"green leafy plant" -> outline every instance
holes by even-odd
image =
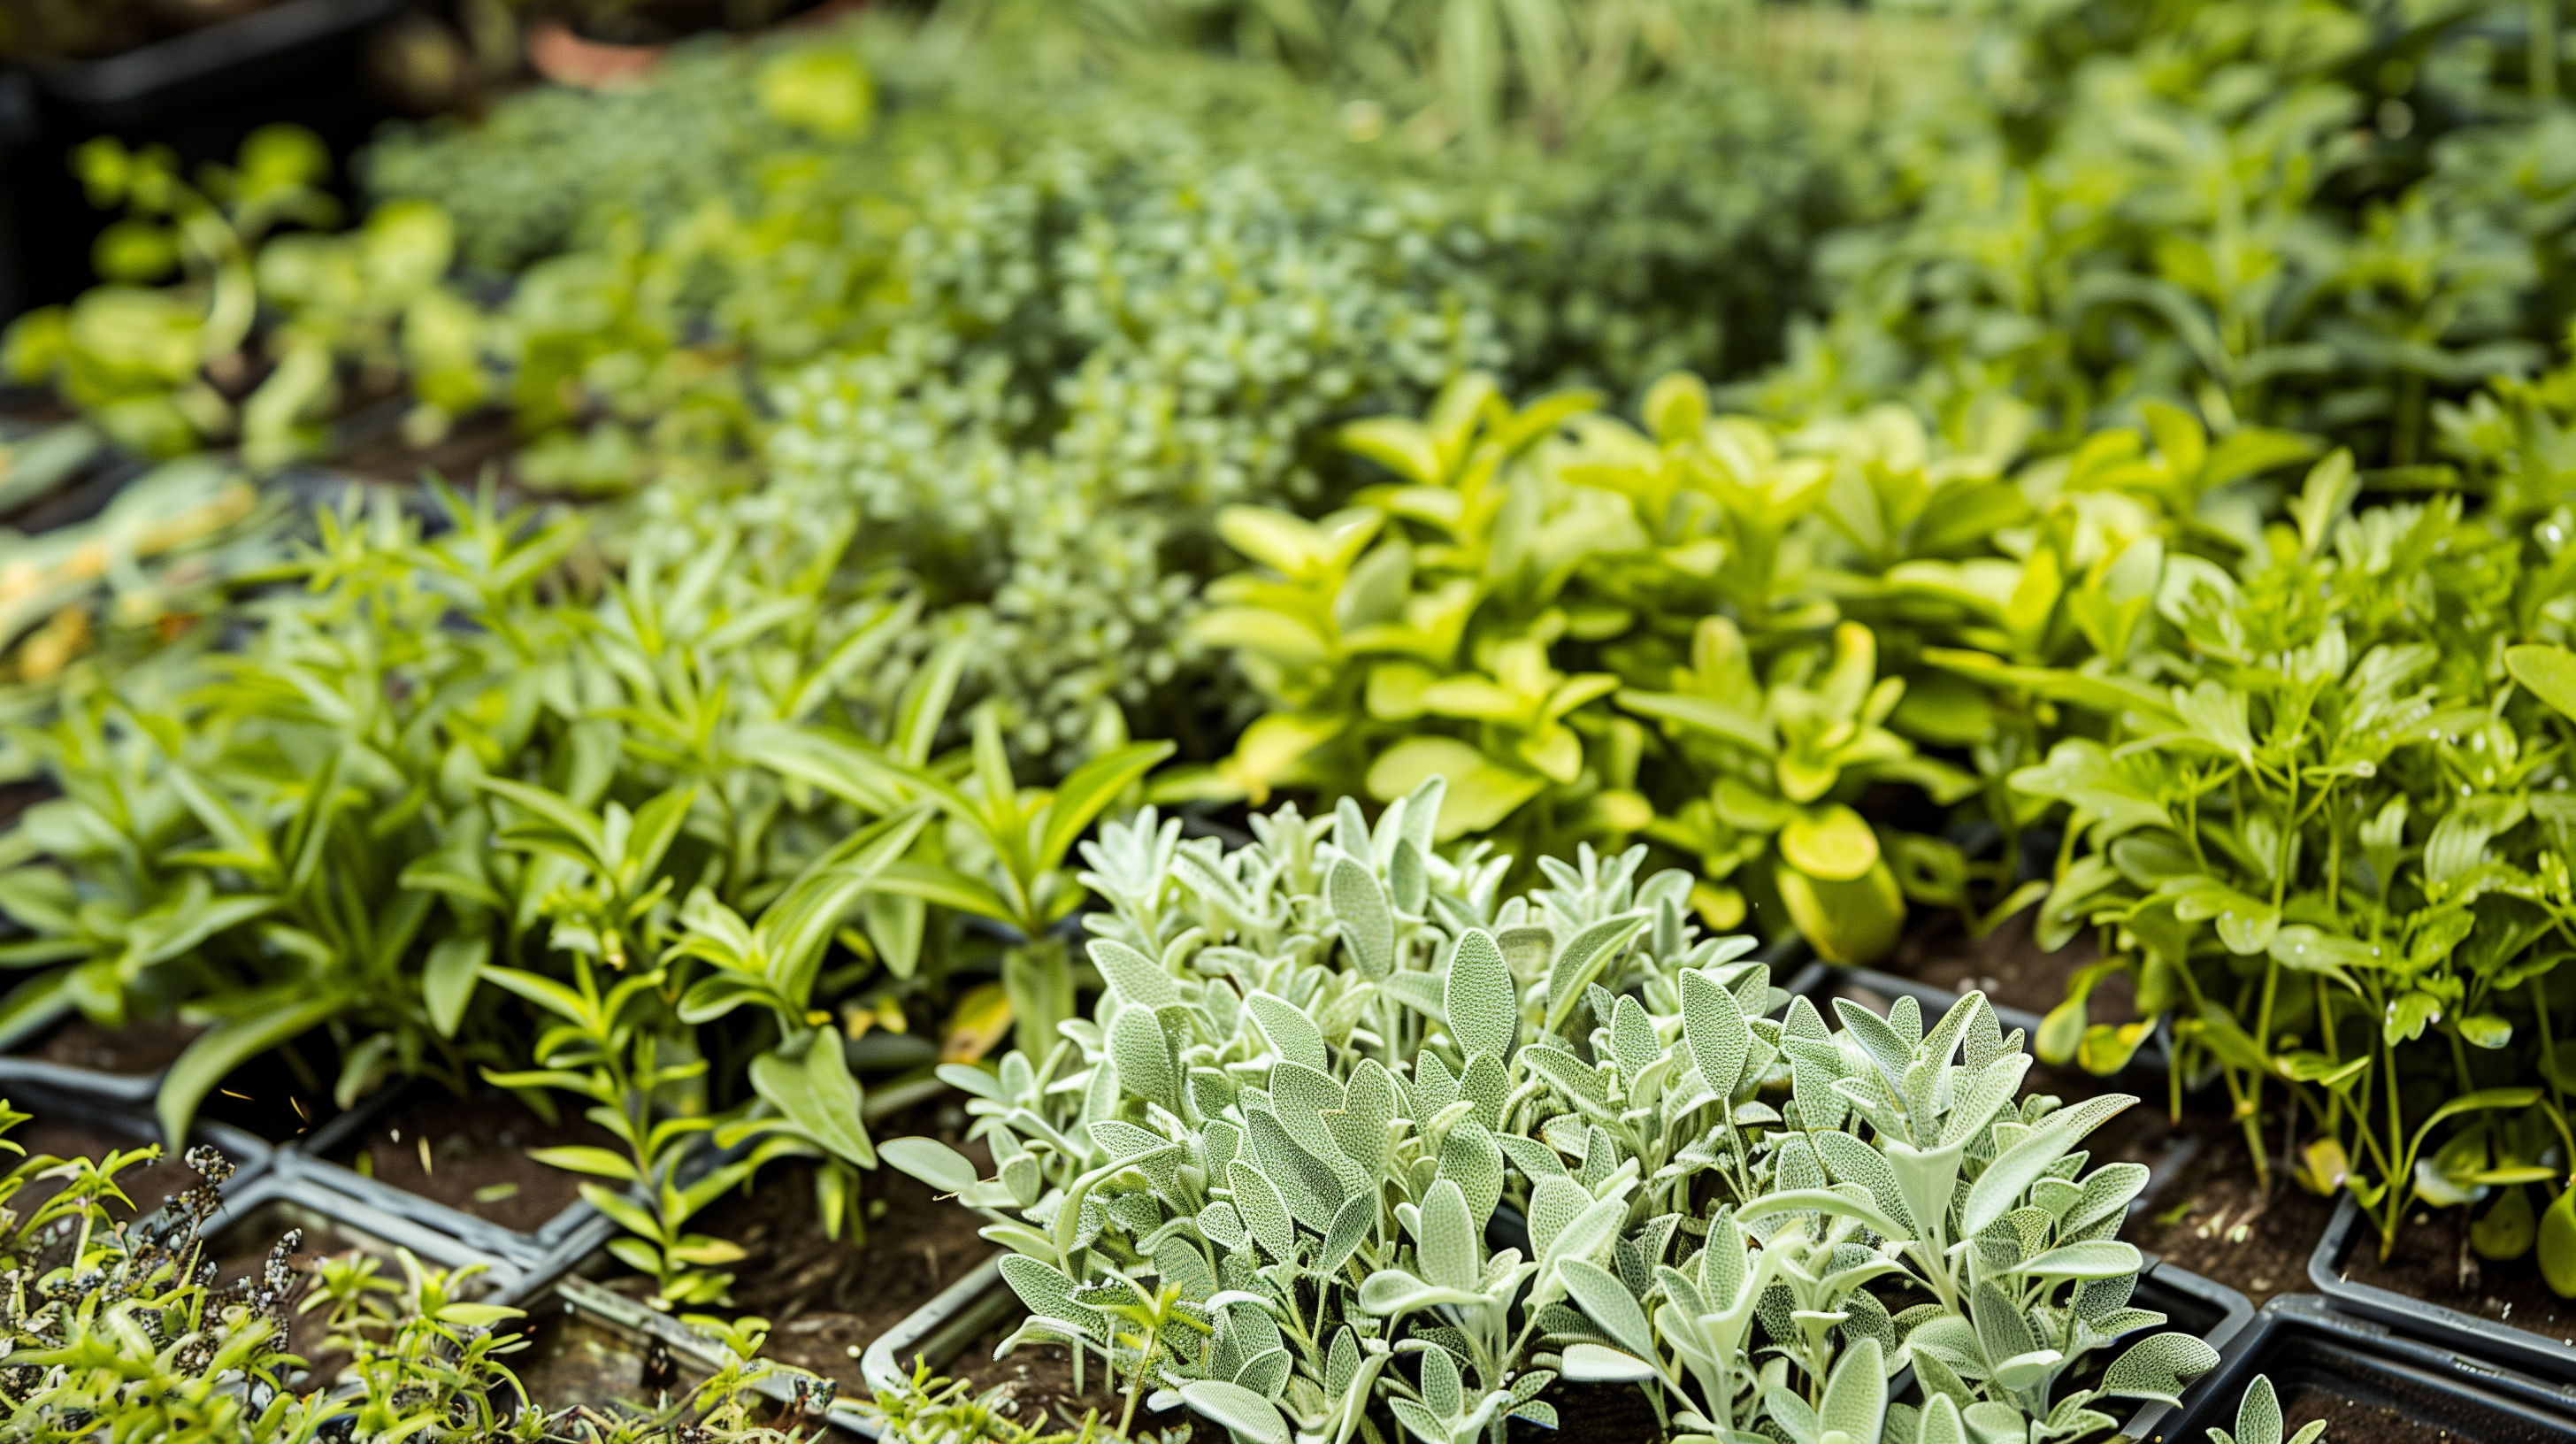
[[[2524,1185],[2556,1179],[2567,1142],[2562,1109],[2541,1084],[2556,1072],[2549,984],[2567,926],[2560,716],[2547,707],[2555,651],[2506,645],[2543,616],[2553,571],[2492,518],[2467,516],[2457,499],[2356,509],[2354,468],[2340,453],[2314,467],[2289,512],[2236,567],[2165,557],[2137,645],[2109,671],[2108,732],[2059,742],[2012,785],[2072,809],[2066,854],[2042,920],[2050,946],[2089,921],[2102,927],[2106,954],[2052,1019],[2043,1052],[2116,1067],[2152,1020],[2171,1012],[2185,1073],[2204,1062],[2225,1077],[2261,1168],[2266,1095],[2285,1093],[2283,1154],[2299,1119],[2315,1130],[2298,1170],[2313,1188],[2350,1187],[2378,1221],[2385,1249],[2414,1201],[2463,1204],[2487,1188],[2504,1192],[2481,1246],[2512,1257],[2534,1239]],[[2136,977],[2142,1024],[2084,1027],[2084,989],[2115,969]]]
[[[1798,358],[1763,383],[1764,408],[1802,416],[1850,414],[1899,394],[1946,416],[2001,386],[2042,407],[2063,445],[2153,399],[2192,403],[2222,431],[2243,422],[2329,433],[2393,468],[2431,463],[2430,403],[2471,390],[2494,372],[2530,370],[2565,321],[2564,247],[2546,235],[2570,178],[2532,165],[2508,180],[2488,168],[2547,146],[2568,124],[2552,12],[2504,2],[2413,14],[2362,0],[2336,4],[2000,6],[1976,15],[1956,87],[1925,90],[1908,120],[1885,127],[1887,215],[1836,236],[1827,255],[1831,318],[1798,343]]]
[[[890,1139],[884,1157],[986,1214],[1028,1319],[1006,1343],[1061,1342],[1126,1382],[1127,1414],[1157,1385],[1247,1439],[1354,1438],[1379,1406],[1424,1444],[1460,1444],[1509,1416],[1554,1420],[1543,1391],[1556,1377],[1637,1379],[1684,1430],[1723,1437],[1769,1420],[1794,1438],[1877,1437],[1899,1352],[1944,1396],[1931,1412],[2068,1438],[2109,1421],[2087,1405],[2106,1394],[2167,1398],[2215,1357],[2198,1340],[2166,1335],[2136,1345],[2090,1390],[2056,1388],[2083,1356],[2162,1318],[2125,1307],[2138,1252],[2109,1240],[2145,1172],[2122,1164],[2085,1176],[2076,1142],[2130,1099],[2010,1104],[2029,1061],[1973,994],[1927,1035],[1910,1004],[1885,1019],[1845,1006],[1842,1035],[1772,989],[1744,939],[1702,939],[1685,917],[1686,873],[1634,880],[1644,849],[1542,867],[1554,887],[1504,898],[1505,863],[1474,847],[1454,862],[1433,849],[1444,783],[1434,778],[1369,825],[1353,802],[1311,822],[1291,807],[1253,818],[1256,842],[1231,854],[1145,814],[1088,848],[1093,886],[1111,905],[1089,950],[1109,986],[1092,1018],[1067,1022],[1043,1059],[1014,1051],[994,1072],[950,1066],[997,1164],[993,1179],[931,1139]],[[1897,1276],[1934,1301],[1896,1314],[1861,1286]],[[1506,1201],[1528,1225],[1528,1247],[1486,1240]],[[1789,1082],[1785,1111],[1762,1095]]]
[[[2241,1400],[2234,1432],[2212,1427],[2207,1431],[2213,1444],[2284,1444],[2283,1420],[2276,1390],[2267,1375],[2258,1375]],[[2315,1444],[2327,1428],[2326,1421],[2316,1420],[2304,1425],[2294,1434],[2288,1436],[2287,1444]]]
[[[485,395],[481,314],[444,286],[455,243],[446,214],[420,202],[379,206],[355,233],[277,232],[284,225],[326,228],[338,222],[339,206],[323,187],[329,160],[315,136],[292,126],[269,126],[249,136],[234,167],[211,167],[191,186],[165,149],[130,150],[110,137],[87,142],[72,158],[94,204],[128,212],[100,238],[94,262],[104,282],[67,308],[41,308],[14,322],[6,340],[6,367],[21,382],[52,382],[104,435],[133,452],[160,458],[235,439],[248,465],[267,470],[315,449],[344,389],[385,392],[407,382],[418,403],[405,426],[416,439],[435,439],[449,419],[480,404]],[[154,288],[175,270],[178,284]]]
[[[1834,960],[1870,960],[1894,944],[1909,897],[1958,907],[1984,926],[2028,904],[2004,868],[1971,864],[1938,838],[1882,838],[1851,806],[1871,784],[1895,783],[1951,805],[1980,791],[1972,774],[1922,751],[1917,739],[2009,756],[2019,740],[1975,689],[1918,661],[1924,641],[1988,637],[2013,593],[2019,561],[1983,551],[1993,530],[2039,520],[2020,490],[1997,476],[2013,444],[2008,420],[1976,451],[1934,460],[1918,426],[1891,417],[1813,437],[1801,455],[1757,423],[1708,415],[1704,389],[1675,377],[1650,392],[1647,411],[1660,443],[1588,411],[1589,397],[1560,395],[1513,412],[1481,378],[1451,388],[1426,421],[1375,419],[1348,428],[1347,442],[1399,478],[1318,523],[1244,508],[1223,517],[1224,535],[1267,570],[1213,583],[1200,637],[1228,648],[1273,711],[1249,727],[1211,782],[1259,798],[1278,785],[1390,799],[1435,770],[1451,780],[1450,826],[1543,850],[1571,839],[1648,837],[1696,863],[1705,880],[1696,901],[1712,925],[1733,927],[1765,899]]]

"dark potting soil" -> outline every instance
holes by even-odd
[[[2070,976],[2099,958],[2091,933],[2082,933],[2057,952],[2042,952],[2035,935],[2037,907],[2016,914],[1982,938],[1972,938],[1954,914],[1943,913],[1907,933],[1880,966],[1883,970],[1960,992],[1983,990],[1991,1002],[2043,1015],[2064,1001]],[[2088,1017],[2094,1023],[2117,1023],[2135,1020],[2133,984],[2124,974],[2103,979],[2088,995]]]
[[[865,1346],[998,1251],[978,1234],[984,1219],[891,1166],[864,1173],[862,1191],[870,1216],[864,1246],[826,1237],[817,1211],[811,1165],[785,1165],[763,1175],[756,1194],[731,1193],[692,1220],[692,1229],[741,1245],[749,1257],[734,1265],[733,1306],[740,1313],[768,1318],[773,1329],[763,1355],[839,1381],[844,1397],[867,1398],[858,1359]],[[961,1149],[981,1170],[990,1167],[984,1146],[961,1141],[967,1117],[955,1100],[942,1100],[893,1116],[871,1130],[877,1138],[930,1135]]]
[[[558,1123],[549,1124],[508,1095],[483,1090],[462,1098],[434,1085],[423,1085],[330,1155],[332,1159],[384,1182],[511,1230],[531,1234],[578,1201],[582,1177],[529,1158],[528,1149],[568,1145],[597,1145],[623,1156],[627,1150],[606,1130],[568,1108]]]
[[[2419,1208],[2410,1214],[2386,1261],[2379,1258],[2378,1235],[2365,1219],[2343,1264],[2343,1278],[2556,1338],[2576,1337],[2576,1302],[2560,1297],[2548,1288],[2531,1256],[2498,1262],[2481,1258],[2469,1246],[2470,1208],[2425,1209]]]
[[[318,1032],[249,1060],[206,1095],[199,1107],[199,1117],[227,1123],[272,1143],[283,1143],[309,1133],[337,1114],[339,1108],[333,1097],[333,1086],[339,1075],[341,1062]]]
[[[450,429],[444,437],[426,446],[412,445],[394,427],[369,436],[331,459],[330,469],[364,479],[414,485],[427,473],[469,490],[480,484],[489,468],[506,491],[515,491],[518,438],[512,419],[502,412],[468,416]]]
[[[618,1405],[649,1405],[665,1392],[675,1396],[702,1382],[704,1375],[679,1364],[667,1351],[636,1342],[569,1311],[549,1310],[530,1316],[520,1330],[529,1347],[508,1360],[532,1403],[549,1412],[580,1406],[603,1410]]]
[[[1555,1444],[1597,1440],[1607,1444],[1648,1444],[1666,1437],[1644,1392],[1632,1383],[1559,1384],[1552,1384],[1540,1397],[1557,1409],[1558,1427],[1553,1431],[1521,1418],[1510,1421],[1508,1437],[1512,1444]]]
[[[2276,1163],[2268,1187],[2259,1182],[2240,1129],[2185,1123],[2197,1128],[2198,1150],[2121,1237],[2186,1269],[2242,1291],[2258,1307],[2274,1295],[2307,1289],[2307,1262],[2332,1213],[2334,1200],[2313,1195],[2286,1179]]]
[[[119,1028],[104,1028],[77,1014],[45,1032],[19,1054],[28,1059],[124,1077],[137,1077],[155,1073],[170,1065],[204,1029],[171,1019],[135,1021]]]
[[[2323,1419],[2328,1425],[2320,1444],[2453,1444],[2457,1437],[2445,1430],[2409,1421],[2393,1410],[2340,1397],[2329,1391],[2304,1387],[2291,1390],[2283,1400],[2283,1437],[2287,1439],[2308,1423]]]

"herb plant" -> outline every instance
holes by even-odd
[[[2020,561],[1989,549],[1994,532],[2042,541],[2044,514],[2001,471],[2014,443],[2007,421],[1950,457],[1936,455],[1917,425],[1884,417],[1787,441],[1756,422],[1709,415],[1703,388],[1676,376],[1649,393],[1650,438],[1594,413],[1581,393],[1511,409],[1482,378],[1453,386],[1426,420],[1374,419],[1347,428],[1346,442],[1397,478],[1318,522],[1243,508],[1221,519],[1225,536],[1266,570],[1214,582],[1200,637],[1229,648],[1273,711],[1249,727],[1210,782],[1259,798],[1278,785],[1391,799],[1435,771],[1451,780],[1450,827],[1534,848],[1643,835],[1695,862],[1704,879],[1696,901],[1712,925],[1733,927],[1760,901],[1775,931],[1794,924],[1834,960],[1870,960],[1894,944],[1908,897],[1958,908],[1984,927],[2029,903],[2003,863],[1974,865],[1940,838],[1880,834],[1850,806],[1869,785],[1893,783],[1947,806],[1979,792],[1975,777],[1920,744],[1977,747],[1998,758],[2027,743],[1972,685],[1924,663],[1927,643],[2005,637]],[[2039,495],[2067,525],[2085,503]]]
[[[6,339],[6,364],[15,380],[51,383],[107,437],[132,452],[161,458],[236,439],[249,466],[268,470],[316,449],[344,389],[387,392],[407,384],[416,402],[406,428],[426,440],[485,399],[481,316],[444,285],[453,254],[453,225],[437,208],[415,203],[380,206],[349,236],[320,234],[338,220],[338,204],[323,187],[328,158],[316,137],[293,126],[270,126],[249,136],[234,167],[214,167],[192,186],[165,150],[131,151],[109,137],[87,142],[73,157],[93,204],[128,212],[101,236],[95,262],[104,282],[67,308],[42,308],[14,321]]]
[[[2567,923],[2560,722],[2548,704],[2551,650],[2508,646],[2551,607],[2553,570],[2492,519],[2467,515],[2457,498],[2357,508],[2351,461],[2340,453],[2314,467],[2289,512],[2234,569],[2182,557],[2164,559],[2145,627],[2104,676],[2120,684],[2107,734],[2062,740],[2012,785],[2071,809],[2065,857],[2043,917],[2043,944],[2054,945],[2088,922],[2101,928],[2106,954],[2053,1017],[2042,1051],[2116,1067],[2145,1027],[2084,1026],[2084,990],[2102,972],[2133,973],[2142,1018],[2174,1014],[2184,1076],[2204,1062],[2225,1077],[2259,1168],[2272,1155],[2261,1128],[2277,1120],[2286,1158],[2301,1127],[2314,1132],[2297,1157],[2300,1177],[2321,1191],[2347,1185],[2377,1219],[2385,1250],[2414,1201],[2460,1204],[2501,1189],[2480,1245],[2499,1258],[2528,1250],[2534,1237],[2525,1185],[2554,1179],[2567,1145],[2563,1110],[2539,1083],[2561,1027],[2547,989]],[[2275,1115],[2264,1104],[2274,1089],[2290,1104]]]
[[[2140,1258],[2110,1238],[2145,1172],[2126,1164],[2083,1175],[2079,1139],[2130,1099],[2011,1101],[2029,1061],[1973,994],[1927,1034],[1911,1005],[1885,1019],[1845,1005],[1840,1036],[1804,1000],[1783,1004],[1743,939],[1702,939],[1684,916],[1686,873],[1634,880],[1644,851],[1541,865],[1553,887],[1503,898],[1505,863],[1475,846],[1451,861],[1434,848],[1444,784],[1433,779],[1368,824],[1353,802],[1311,822],[1291,807],[1253,818],[1256,842],[1231,854],[1145,814],[1086,849],[1109,914],[1094,917],[1091,956],[1109,985],[1093,1018],[1065,1023],[1043,1059],[1015,1051],[993,1072],[951,1065],[996,1161],[994,1179],[930,1139],[888,1141],[886,1159],[985,1212],[1029,1319],[1008,1342],[1059,1341],[1124,1385],[1126,1418],[1158,1387],[1248,1439],[1353,1438],[1379,1406],[1427,1444],[1471,1440],[1510,1416],[1555,1422],[1543,1390],[1556,1376],[1636,1379],[1683,1430],[1726,1437],[1767,1420],[1793,1437],[1877,1436],[1896,1359],[1910,1361],[1938,1397],[1926,1413],[2055,1439],[2110,1422],[2087,1405],[2106,1394],[2167,1399],[2215,1358],[2199,1341],[2168,1334],[2135,1345],[2089,1390],[2055,1387],[2084,1355],[2162,1318],[2125,1307]],[[1899,1276],[1929,1301],[1893,1312],[1863,1285]],[[1528,1244],[1489,1241],[1509,1203]]]
[[[2001,7],[1977,15],[1956,87],[1928,89],[1882,145],[1891,214],[1835,237],[1827,262],[1831,317],[1801,342],[1802,358],[1764,382],[1767,407],[1799,415],[1845,415],[1897,395],[1949,416],[2000,386],[2038,405],[2063,445],[2156,399],[2193,405],[2222,432],[2241,422],[2329,433],[2393,468],[2431,463],[2430,405],[2504,371],[2529,371],[2566,320],[2563,247],[2546,236],[2570,180],[2542,165],[2500,170],[2564,133],[2563,58],[2552,10],[2498,2],[2418,14],[2357,2]]]
[[[2283,1422],[2276,1390],[2267,1375],[2258,1375],[2241,1400],[2234,1433],[2214,1427],[2207,1430],[2212,1444],[2283,1444]],[[2288,1444],[2315,1444],[2327,1428],[2326,1421],[2316,1420],[2304,1425],[2294,1434],[2288,1436]]]

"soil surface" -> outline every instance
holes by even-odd
[[[626,1153],[612,1134],[567,1108],[561,1122],[550,1125],[508,1095],[486,1090],[462,1098],[434,1085],[422,1085],[331,1154],[331,1159],[397,1187],[517,1232],[533,1233],[579,1200],[580,1176],[529,1158],[528,1149],[584,1143]]]
[[[764,1356],[838,1380],[845,1398],[868,1398],[857,1357],[865,1346],[999,1250],[978,1235],[985,1220],[890,1166],[862,1175],[868,1218],[864,1248],[825,1236],[816,1205],[812,1166],[790,1163],[763,1174],[756,1193],[732,1192],[693,1219],[691,1229],[739,1244],[750,1256],[735,1266],[734,1306],[739,1313],[767,1318],[773,1327]],[[943,1099],[894,1116],[871,1129],[876,1138],[929,1135],[956,1146],[982,1170],[991,1166],[983,1146],[961,1141],[967,1117],[956,1099]]]
[[[2370,1285],[2555,1338],[2576,1337],[2576,1302],[2558,1296],[2546,1286],[2532,1257],[2499,1261],[2482,1259],[2469,1246],[2470,1208],[2417,1209],[2400,1231],[2391,1254],[2384,1262],[2378,1255],[2376,1231],[2365,1221],[2343,1263],[2342,1276],[2351,1282]]]
[[[2186,1123],[2201,1146],[2122,1237],[2185,1268],[2242,1291],[2258,1306],[2278,1293],[2309,1291],[2308,1261],[2334,1211],[2335,1199],[2318,1197],[2286,1179],[2276,1158],[2269,1191],[2258,1183],[2241,1131]],[[2529,1260],[2498,1262],[2481,1259],[2467,1247],[2470,1210],[2417,1208],[2401,1231],[2390,1259],[2381,1261],[2368,1224],[2344,1261],[2344,1278],[2558,1338],[2576,1334],[2576,1305],[2550,1292]]]
[[[1991,1002],[2043,1015],[2065,1000],[2069,978],[2077,970],[2098,960],[2098,951],[2090,931],[2081,933],[2056,953],[2041,952],[2035,934],[2037,906],[2013,916],[1983,938],[1971,938],[1954,914],[1937,914],[1924,925],[1910,930],[1880,965],[1883,970],[1961,992],[1982,988]],[[2133,982],[2123,974],[2104,978],[2087,996],[2090,1022],[2109,1024],[2135,1020]]]
[[[2268,1189],[2259,1181],[2240,1131],[2186,1120],[2200,1146],[2144,1212],[2121,1233],[2123,1238],[2188,1270],[2242,1291],[2257,1307],[2276,1294],[2308,1291],[2307,1261],[2331,1216],[2335,1200],[2318,1197],[2289,1182],[2275,1163]]]
[[[1512,1444],[1556,1444],[1560,1441],[1633,1441],[1644,1444],[1666,1437],[1644,1392],[1632,1383],[1558,1383],[1553,1384],[1539,1396],[1557,1410],[1558,1426],[1554,1432],[1522,1418],[1510,1420],[1507,1435]]]
[[[2322,1389],[2296,1388],[2283,1399],[2283,1438],[2290,1438],[2305,1424],[2322,1419],[2328,1423],[2320,1444],[2454,1444],[2458,1437],[2445,1430],[2412,1422],[2391,1409],[2347,1399]]]
[[[137,1021],[120,1028],[104,1028],[77,1014],[44,1033],[19,1055],[28,1059],[125,1077],[137,1077],[156,1073],[173,1063],[204,1028],[168,1019]]]
[[[587,1319],[569,1313],[548,1311],[528,1318],[523,1333],[530,1346],[509,1360],[532,1402],[549,1411],[581,1406],[604,1410],[613,1405],[649,1404],[665,1390],[675,1395],[699,1383],[705,1375],[683,1367],[665,1351],[643,1347]]]
[[[512,419],[505,413],[493,412],[464,417],[443,438],[423,448],[403,440],[398,427],[387,427],[330,459],[331,469],[361,478],[411,485],[417,484],[428,473],[469,491],[479,485],[488,468],[494,470],[504,489],[515,491],[518,439]]]

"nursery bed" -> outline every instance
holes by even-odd
[[[556,1123],[548,1123],[508,1095],[488,1090],[460,1096],[434,1085],[419,1085],[353,1126],[333,1130],[334,1137],[314,1139],[317,1155],[380,1183],[519,1233],[534,1233],[580,1201],[580,1176],[529,1158],[528,1149],[567,1145],[589,1145],[624,1152],[613,1134],[568,1108]]]
[[[734,1266],[734,1312],[768,1318],[774,1326],[766,1356],[838,1381],[846,1398],[867,1397],[859,1359],[866,1346],[999,1251],[979,1235],[983,1217],[935,1195],[928,1186],[889,1166],[865,1174],[862,1189],[870,1215],[864,1247],[826,1238],[815,1205],[811,1165],[793,1164],[764,1173],[757,1194],[736,1190],[695,1217],[692,1228],[741,1244],[751,1256]],[[981,1145],[961,1141],[967,1115],[952,1096],[916,1106],[871,1129],[879,1140],[916,1134],[940,1137],[985,1169],[990,1159]]]

